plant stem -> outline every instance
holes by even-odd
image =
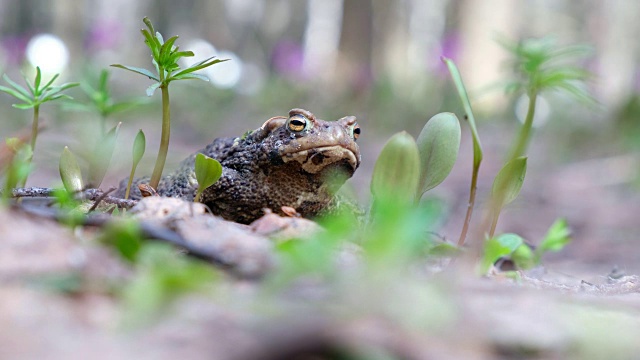
[[[537,91],[533,90],[528,92],[529,102],[528,107],[528,111],[526,116],[525,121],[521,129],[516,142],[513,150],[510,156],[507,161],[515,158],[524,155],[528,146],[530,140],[533,121],[535,113],[535,108],[537,96]]]
[[[36,139],[37,139],[39,123],[39,105],[35,105],[33,108],[33,118],[31,136],[31,143],[30,143],[32,152],[33,151],[35,151]]]
[[[477,187],[477,182],[479,167],[479,162],[477,166],[474,165],[471,182],[468,206],[463,226],[457,245],[461,248],[464,244],[468,230],[472,215],[475,203],[475,199]]]
[[[33,117],[31,134],[31,138],[30,145],[32,150],[31,155],[27,160],[28,164],[32,162],[33,156],[35,149],[36,142],[38,134],[39,122],[39,105],[35,105],[33,108]],[[25,175],[23,181],[18,185],[21,187],[25,187],[27,181],[28,175]]]
[[[135,172],[136,168],[136,164],[135,163],[132,167],[127,185],[124,199],[129,199],[130,193],[131,188]]]
[[[160,86],[162,97],[162,123],[161,140],[157,158],[149,185],[155,189],[158,187],[166,160],[168,152],[170,135],[170,106],[169,99],[168,84],[164,84]],[[162,82],[165,79],[161,79]],[[163,70],[161,70],[162,75]]]
[[[496,210],[491,211],[492,215],[492,221],[488,236],[488,239],[490,239],[494,236],[498,221],[500,213],[500,208],[494,209]]]

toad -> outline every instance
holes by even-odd
[[[327,211],[335,204],[334,195],[346,180],[351,177],[360,164],[361,156],[356,141],[361,131],[354,116],[348,116],[335,121],[323,121],[310,112],[302,109],[292,109],[287,117],[280,116],[269,119],[258,129],[248,132],[242,137],[216,139],[203,149],[193,154],[183,161],[178,170],[162,179],[157,190],[158,195],[194,200],[198,185],[194,171],[195,155],[201,153],[217,160],[222,164],[222,176],[215,184],[204,190],[201,200],[215,214],[229,220],[247,224],[262,216],[266,208],[282,214],[282,207],[291,207],[304,217],[313,217]],[[134,184],[132,191],[132,199],[140,198],[140,192]],[[148,182],[148,178],[136,179],[135,184]],[[121,183],[119,194],[124,194],[125,180]]]

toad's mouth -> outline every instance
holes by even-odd
[[[288,153],[282,155],[282,160],[286,163],[293,161],[300,163],[303,170],[309,173],[314,174],[318,173],[330,165],[342,161],[346,161],[351,168],[352,173],[356,170],[359,164],[359,160],[355,153],[351,150],[338,145],[331,146],[328,146],[309,149]]]

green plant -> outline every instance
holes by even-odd
[[[143,245],[143,239],[139,224],[137,221],[129,219],[123,219],[125,220],[110,223],[104,229],[98,239],[103,243],[112,246],[121,257],[131,263],[135,263],[137,261],[139,253]]]
[[[576,59],[584,58],[592,52],[590,47],[582,45],[558,46],[553,38],[526,39],[518,42],[514,42],[503,38],[499,38],[500,44],[514,56],[509,62],[515,72],[515,78],[506,87],[507,92],[526,94],[529,100],[527,113],[524,122],[513,145],[507,162],[517,157],[525,155],[531,138],[537,97],[541,92],[548,91],[564,92],[586,103],[594,103],[593,99],[585,89],[584,82],[592,77],[590,72],[581,67],[570,63]]]
[[[123,288],[122,295],[125,305],[125,319],[131,325],[136,325],[147,322],[163,308],[182,295],[207,291],[211,289],[218,277],[216,272],[209,264],[188,258],[176,252],[174,248],[167,244],[147,243],[136,251],[135,262],[135,277]]]
[[[452,169],[457,158],[460,145],[461,131],[459,121],[456,115],[452,113],[439,113],[432,117],[423,128],[416,141],[418,147],[420,158],[420,176],[417,190],[416,201],[427,191],[437,186],[448,176]]]
[[[80,207],[81,203],[76,196],[77,194],[69,191],[63,188],[55,188],[52,195],[58,208],[62,210],[60,213],[59,222],[73,229],[82,223],[86,213],[82,211]]]
[[[109,71],[103,68],[97,80],[97,87],[93,87],[86,82],[81,83],[80,87],[87,96],[89,100],[89,104],[74,102],[64,104],[66,109],[90,112],[96,112],[100,118],[100,133],[103,137],[106,133],[107,127],[107,118],[113,114],[127,110],[141,104],[141,100],[115,101],[112,96],[108,85],[109,75]]]
[[[416,195],[416,189],[418,188],[420,173],[420,157],[418,147],[413,137],[404,131],[394,135],[388,140],[375,163],[371,181],[371,193],[373,197],[373,207],[378,201],[386,202],[385,197],[390,196],[401,202],[409,204],[413,202]]]
[[[145,39],[145,43],[152,52],[152,62],[155,68],[155,73],[143,68],[116,64],[110,65],[140,74],[156,82],[147,88],[147,95],[152,96],[156,89],[160,88],[162,96],[162,126],[160,147],[149,185],[156,189],[161,178],[169,147],[170,131],[170,107],[168,85],[175,80],[198,79],[208,81],[207,77],[194,72],[226,60],[216,59],[212,57],[199,62],[185,69],[180,69],[178,62],[180,58],[195,56],[192,51],[179,51],[178,47],[174,45],[179,36],[173,36],[165,41],[160,33],[156,32],[150,20],[146,17],[142,20],[148,28],[141,31]]]
[[[558,47],[551,38],[530,39],[515,43],[502,39],[501,44],[512,53],[513,58],[510,62],[516,73],[516,79],[508,84],[507,92],[525,93],[529,99],[527,114],[524,123],[514,141],[509,155],[494,181],[491,196],[489,214],[483,228],[489,228],[488,237],[493,238],[498,219],[502,208],[517,197],[523,183],[527,164],[526,151],[531,138],[537,96],[542,92],[553,90],[567,93],[585,102],[594,102],[583,86],[584,81],[590,78],[590,72],[567,62],[577,57],[582,57],[591,51],[588,47],[578,45],[574,46]],[[464,244],[475,201],[477,176],[482,157],[482,151],[475,125],[475,121],[467,93],[458,69],[451,59],[442,58],[450,72],[468,118],[474,143],[474,161],[468,210],[458,244]]]
[[[464,109],[465,113],[465,117],[468,121],[472,136],[473,146],[473,158],[472,175],[470,184],[469,199],[463,227],[457,243],[459,246],[463,246],[466,238],[475,204],[478,174],[483,157],[483,153],[481,144],[475,123],[475,119],[467,93],[459,71],[457,67],[453,61],[443,57],[442,60],[446,65],[451,75],[456,89]]]
[[[10,158],[6,166],[4,173],[5,177],[4,181],[3,198],[5,204],[11,197],[11,190],[21,183],[25,182],[28,175],[31,172],[32,168],[31,162],[29,161],[32,157],[32,153],[31,146],[22,142],[17,138],[7,138],[6,143],[7,147],[11,153]]]
[[[501,209],[506,204],[505,200],[512,201],[520,191],[526,170],[526,152],[531,140],[537,97],[542,91],[555,91],[567,93],[584,102],[593,103],[593,99],[586,91],[583,86],[585,81],[591,77],[590,72],[568,62],[572,59],[583,57],[590,53],[590,48],[582,45],[577,45],[562,47],[557,46],[554,40],[550,38],[528,39],[515,43],[501,38],[501,44],[514,56],[510,63],[515,71],[515,79],[507,87],[507,92],[524,93],[529,99],[527,113],[523,124],[517,136],[514,140],[511,151],[495,180],[492,191],[491,208],[491,226],[489,232],[489,237],[493,237]]]
[[[101,137],[97,142],[94,148],[89,155],[89,159],[87,186],[93,188],[99,188],[105,176],[111,161],[115,148],[118,131],[122,123],[120,122],[108,132]]]
[[[552,224],[544,238],[537,247],[533,248],[526,243],[519,235],[510,233],[504,234],[494,237],[489,238],[485,243],[483,257],[481,263],[480,272],[485,275],[494,263],[501,258],[507,258],[513,261],[517,269],[524,270],[532,268],[539,265],[544,254],[548,252],[556,252],[561,250],[571,241],[570,232],[565,219],[558,219]]]
[[[512,159],[506,163],[496,176],[493,183],[491,194],[491,204],[490,209],[491,225],[488,236],[493,237],[500,213],[503,207],[516,199],[519,194],[525,179],[527,164],[527,158],[523,156]]]
[[[146,139],[143,131],[140,129],[135,137],[133,146],[132,155],[133,160],[130,175],[129,177],[125,194],[125,199],[129,199],[130,192],[136,169],[138,165],[144,154],[146,146]]]
[[[80,168],[75,156],[66,145],[61,155],[59,163],[59,173],[64,186],[68,193],[74,194],[83,190],[83,182]]]
[[[5,74],[3,78],[11,87],[0,86],[0,91],[4,92],[24,102],[23,103],[13,104],[13,107],[26,110],[33,109],[33,117],[31,135],[31,140],[30,144],[32,153],[35,149],[39,126],[39,114],[40,106],[44,103],[64,98],[69,99],[73,98],[60,92],[79,85],[78,83],[68,83],[58,86],[52,86],[53,82],[58,78],[59,74],[55,74],[47,83],[42,86],[42,76],[40,68],[36,66],[36,76],[32,85],[25,76],[24,77],[28,90],[13,81]],[[25,175],[22,185],[26,184],[27,178]],[[28,162],[31,162],[31,158],[29,158]]]
[[[222,166],[218,161],[198,152],[195,159],[195,174],[198,184],[198,188],[193,202],[199,202],[202,194],[204,190],[214,184],[222,176]]]
[[[457,117],[451,113],[439,113],[432,117],[424,126],[417,140],[405,132],[397,133],[386,143],[375,164],[371,182],[371,192],[375,202],[386,196],[390,196],[399,201],[409,204],[418,202],[424,193],[440,184],[449,174],[457,158],[460,142],[460,126]]]

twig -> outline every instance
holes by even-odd
[[[211,249],[205,249],[190,242],[185,239],[177,233],[167,228],[160,227],[156,224],[140,221],[139,224],[143,236],[148,239],[168,243],[185,250],[187,255],[197,259],[205,261],[230,272],[239,277],[247,279],[253,279],[258,278],[264,275],[264,271],[259,270],[251,271],[242,271],[241,264],[229,261],[221,254]],[[69,216],[65,213],[55,209],[43,207],[23,206],[13,206],[16,210],[21,211],[30,215],[53,220],[59,222],[65,222]],[[105,214],[95,214],[97,215],[85,216],[80,219],[78,225],[104,227],[119,221],[119,220]]]
[[[97,202],[102,201],[109,204],[114,204],[122,208],[128,209],[137,204],[137,200],[129,200],[107,195],[113,190],[108,190],[106,193],[99,189],[87,189],[82,192],[82,194],[86,199]],[[55,189],[51,188],[30,187],[28,188],[16,188],[12,189],[12,197],[16,198],[29,197],[52,197],[54,193]]]
[[[88,211],[88,213],[90,213],[94,211],[100,203],[101,202],[108,196],[108,194],[116,190],[118,188],[112,187],[98,197],[95,201],[94,203]]]

